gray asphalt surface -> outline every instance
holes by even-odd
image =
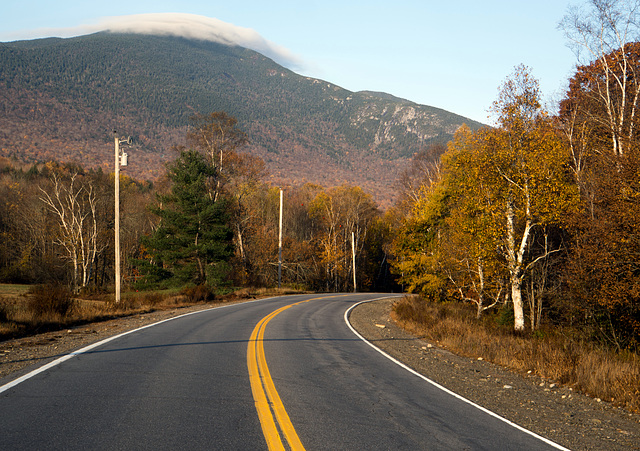
[[[124,336],[68,360],[17,385],[0,394],[0,450],[44,449],[85,450],[177,449],[254,450],[266,449],[250,386],[247,368],[247,343],[252,330],[261,319],[278,308],[309,298],[323,298],[289,308],[273,319],[266,327],[264,348],[272,378],[299,437],[307,450],[411,450],[464,449],[519,450],[554,449],[548,444],[440,390],[382,356],[352,333],[343,320],[344,312],[356,302],[381,296],[361,294],[336,297],[329,295],[289,296],[226,306],[174,319]]]

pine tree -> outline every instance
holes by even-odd
[[[228,261],[232,255],[232,233],[227,224],[227,202],[223,199],[214,200],[207,193],[207,182],[216,177],[217,172],[200,153],[192,150],[184,150],[176,161],[168,166],[168,176],[172,183],[171,194],[158,197],[159,205],[151,210],[160,217],[160,223],[154,234],[146,240],[145,244],[151,259],[150,264],[143,269],[150,277],[150,281],[159,281],[167,278],[180,283],[208,284],[214,286],[223,282],[228,271]]]

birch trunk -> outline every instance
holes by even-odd
[[[510,274],[511,294],[513,304],[514,318],[514,330],[519,332],[524,330],[524,318],[522,297],[523,263],[524,253],[527,247],[532,225],[530,220],[526,221],[519,247],[516,247],[515,215],[513,207],[510,202],[507,206],[506,216],[507,222],[507,255],[508,269]],[[527,213],[529,209],[527,204]]]
[[[511,282],[511,295],[513,304],[514,318],[514,329],[516,332],[520,332],[524,331],[525,327],[524,315],[523,311],[522,290],[522,277],[512,275]]]

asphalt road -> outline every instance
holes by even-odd
[[[279,437],[287,450],[287,428],[294,430],[300,440],[291,449],[324,450],[448,450],[460,449],[521,450],[554,449],[553,445],[444,391],[388,359],[357,337],[344,320],[344,313],[357,302],[381,296],[369,294],[289,296],[231,305],[187,315],[130,333],[68,359],[13,386],[0,386],[0,450],[44,449],[51,450],[178,450],[267,450],[270,421],[276,425],[271,434]],[[271,399],[270,404],[259,401],[260,395]],[[288,427],[281,418],[291,420]]]

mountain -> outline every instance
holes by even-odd
[[[481,124],[443,110],[372,91],[351,92],[326,81],[298,75],[257,52],[240,47],[177,37],[102,32],[69,39],[56,38],[0,43],[0,155],[28,163],[50,159],[74,160],[84,165],[113,170],[113,129],[121,136],[131,135],[135,145],[129,152],[131,165],[126,170],[134,176],[153,180],[163,174],[163,164],[174,157],[169,149],[175,144],[183,144],[189,117],[197,112],[206,113],[222,110],[236,117],[250,139],[249,152],[259,155],[266,161],[273,183],[289,185],[311,182],[329,186],[345,183],[359,184],[383,204],[388,204],[393,196],[393,182],[410,157],[424,145],[448,140],[463,122],[475,130]]]

